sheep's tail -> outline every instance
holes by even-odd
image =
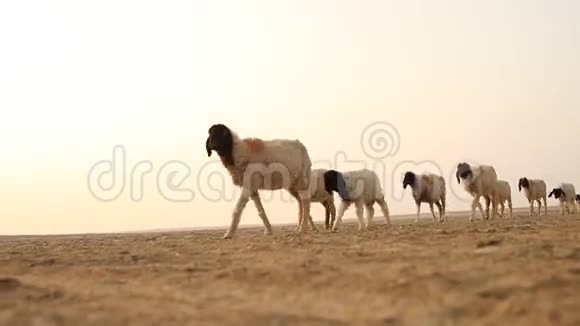
[[[339,172],[335,170],[329,170],[324,173],[324,180],[326,191],[330,193],[330,192],[334,191],[338,193],[342,200],[347,201],[349,200],[349,196],[346,189],[346,183],[343,175]]]

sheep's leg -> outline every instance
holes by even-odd
[[[297,226],[295,230],[297,233],[300,229],[301,224],[302,226],[303,212],[303,204],[298,193],[297,192],[292,190],[291,192],[290,190],[288,191],[291,195],[291,196],[297,200],[299,206],[298,215],[298,222]]]
[[[565,204],[562,200],[560,203],[560,213],[561,215],[565,215]]]
[[[511,197],[508,201],[508,205],[510,216],[510,218],[513,218],[513,207]]]
[[[301,232],[301,226],[304,224],[308,223],[310,224],[313,231],[318,231],[313,221],[313,219],[310,213],[310,209],[308,209],[307,216],[308,214],[307,222],[304,221],[305,210],[304,209],[304,202],[301,198],[300,194],[293,190],[288,192],[297,200],[297,201],[299,205],[298,220],[298,224],[296,228],[296,232]]]
[[[429,203],[430,208],[432,215],[434,224],[435,223],[437,222],[437,218],[434,211],[434,203]]]
[[[224,239],[231,239],[235,233],[238,227],[244,209],[249,200],[252,193],[244,189],[241,194],[236,205],[232,215],[232,219],[230,227],[224,236]]]
[[[371,204],[369,205],[365,205],[366,213],[366,228],[369,228],[372,224],[374,216],[375,211],[373,205]]]
[[[538,216],[539,218],[542,214],[541,215],[542,204],[541,200],[535,200],[537,201],[533,201],[531,202],[532,208],[531,206],[532,212],[532,216],[534,212],[535,214],[533,207],[533,203],[536,202],[537,202],[538,206]]]
[[[300,191],[299,196],[302,203],[302,220],[298,231],[299,233],[306,232],[309,222],[313,231],[317,231],[313,221],[310,213],[311,203],[310,194],[309,189]]]
[[[264,225],[265,229],[265,235],[271,235],[272,233],[272,228],[262,203],[258,192],[255,192],[251,197],[252,200]]]
[[[390,215],[388,205],[384,198],[380,198],[376,200],[376,202],[380,207],[385,219],[385,224],[388,226],[392,225],[391,224]]]
[[[324,202],[323,205],[325,208],[325,229],[329,229],[330,228],[330,224],[331,216],[330,206],[328,202]]]
[[[485,196],[484,199],[485,199],[485,203],[486,211],[485,210],[486,215],[486,219],[490,220],[490,208],[491,198],[487,196]],[[494,218],[495,216],[491,217]]]
[[[548,213],[547,197],[545,195],[543,199],[544,203],[544,212],[546,216]]]
[[[501,208],[500,218],[504,218],[505,207],[505,203],[503,200],[500,204]]]
[[[442,204],[438,201],[434,203],[437,207],[439,212],[439,222],[443,222],[444,220],[443,209]],[[435,220],[436,222],[436,217]]]
[[[417,208],[416,212],[416,216],[415,223],[419,223],[420,217],[421,202],[416,202],[416,208]]]
[[[330,212],[331,219],[330,223],[329,228],[331,228],[335,221],[336,217],[336,209],[334,203],[331,203],[329,204]]]
[[[475,195],[471,205],[472,209],[471,215],[469,219],[469,222],[472,222],[475,216],[475,212],[476,208],[479,208],[479,212],[480,210],[482,220],[484,219],[484,215],[482,207],[480,201],[480,195]]]
[[[337,232],[339,228],[342,223],[342,219],[347,209],[350,207],[351,203],[343,201],[342,201],[337,215],[336,220],[333,226],[332,231],[333,232]]]
[[[447,219],[446,216],[446,199],[444,196],[441,200],[441,202],[440,206],[438,206],[440,210],[440,222],[441,222],[445,223]]]
[[[362,202],[360,201],[356,201],[358,202],[355,202],[356,213],[359,231],[363,231],[366,229],[363,218],[364,208],[364,206]]]
[[[530,216],[531,218],[534,214],[534,202],[536,201],[532,200],[529,200],[530,210]],[[540,209],[541,207],[541,202],[540,204]]]

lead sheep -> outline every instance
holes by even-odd
[[[525,190],[525,195],[529,202],[530,206],[530,216],[534,216],[534,202],[538,202],[538,216],[541,216],[542,199],[544,203],[544,212],[546,216],[548,214],[547,207],[547,188],[546,184],[543,180],[535,179],[528,179],[527,177],[519,178],[518,184],[519,192],[523,189]]]
[[[334,202],[333,192],[337,192],[342,199],[348,199],[345,189],[345,182],[341,174],[334,170],[318,169],[314,169],[311,173],[311,186],[310,191],[312,203],[317,202],[322,204],[325,208],[325,228],[329,230],[336,218],[336,210]]]
[[[475,216],[475,209],[478,207],[482,217],[482,220],[486,218],[489,219],[490,202],[492,205],[492,213],[495,217],[497,210],[497,206],[495,202],[495,188],[497,180],[497,174],[494,167],[487,165],[483,165],[471,167],[468,163],[459,163],[457,167],[456,177],[459,184],[462,180],[466,191],[473,196],[471,215],[470,214],[469,221],[472,222]],[[480,201],[480,197],[484,197],[486,205],[486,213],[485,217],[483,211]]]
[[[576,212],[576,194],[575,189],[573,185],[568,183],[561,183],[558,187],[553,189],[550,193],[548,197],[550,198],[553,196],[560,201],[560,214],[565,216],[565,213],[571,214]]]
[[[503,180],[498,180],[496,183],[495,196],[496,200],[496,204],[501,206],[500,217],[502,218],[504,217],[505,205],[506,201],[508,204],[509,211],[510,215],[510,218],[513,218],[513,212],[512,199],[511,188],[508,182]]]
[[[416,223],[419,222],[421,203],[428,203],[433,217],[433,221],[436,222],[437,220],[434,210],[434,204],[438,207],[439,213],[439,222],[445,222],[446,196],[446,187],[444,178],[440,176],[431,174],[425,174],[417,175],[412,172],[406,172],[403,181],[403,188],[406,189],[409,185],[412,190],[413,197],[417,206]]]
[[[386,225],[391,225],[389,210],[388,206],[384,198],[384,194],[379,179],[375,172],[367,169],[358,170],[341,173],[334,171],[337,174],[341,174],[345,182],[347,198],[342,200],[337,217],[332,229],[333,232],[337,232],[342,224],[342,219],[346,211],[354,202],[356,209],[356,213],[359,231],[363,231],[371,225],[374,215],[374,204],[378,204],[384,216]],[[366,225],[363,220],[363,213],[366,208]],[[338,176],[332,179],[339,180]]]
[[[242,191],[232,215],[231,225],[225,234],[224,239],[232,238],[238,227],[244,208],[251,198],[265,227],[265,234],[269,235],[273,232],[260,198],[258,190],[274,190],[285,189],[299,202],[299,220],[297,232],[305,232],[308,220],[312,224],[310,212],[310,194],[309,190],[311,169],[311,161],[306,147],[298,140],[279,139],[275,140],[263,140],[256,138],[241,138],[226,126],[222,124],[214,124],[208,131],[209,136],[206,141],[206,149],[209,158],[214,150],[218,153],[222,163],[231,176],[234,184],[241,187]]]

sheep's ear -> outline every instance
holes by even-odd
[[[212,152],[211,144],[210,142],[210,138],[208,137],[206,141],[206,150],[209,158],[211,156]]]
[[[456,176],[458,184],[460,183],[459,169],[458,171],[457,169]]]
[[[554,195],[555,189],[553,189],[550,193],[548,197],[550,198]]]
[[[522,187],[523,179],[520,178],[518,182],[518,186],[520,193],[522,189]]]

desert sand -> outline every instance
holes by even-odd
[[[130,234],[0,237],[0,325],[12,325],[332,325],[580,325],[580,215],[562,217],[555,213],[541,219],[531,218],[521,211],[516,218],[468,223],[466,216],[454,216],[445,224],[434,224],[427,218],[416,224],[409,220],[398,220],[388,229],[379,217],[370,231],[360,234],[353,223],[345,224],[340,233],[321,232],[298,235],[293,233],[294,226],[276,227],[274,236],[264,237],[261,228],[242,229],[233,240],[222,240],[223,230]]]

